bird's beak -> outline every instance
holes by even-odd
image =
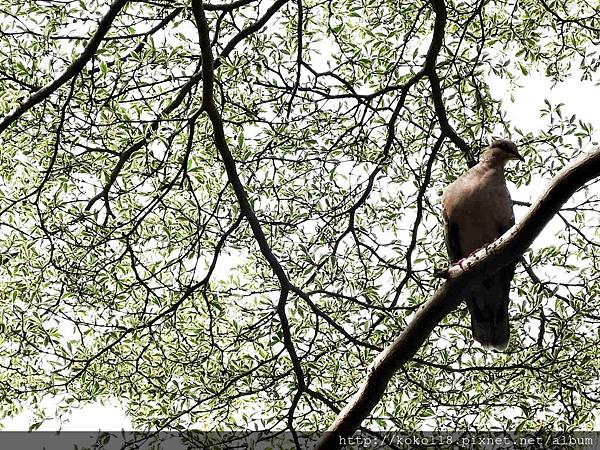
[[[515,151],[513,154],[515,160],[516,159],[517,159],[523,162],[525,162],[525,160],[523,156],[519,153]]]

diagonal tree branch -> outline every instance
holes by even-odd
[[[178,108],[183,102],[186,97],[201,79],[202,71],[198,69],[182,86],[176,96],[158,115],[150,124],[143,136],[136,142],[120,153],[118,161],[112,169],[107,182],[101,190],[92,198],[88,202],[86,206],[86,210],[90,210],[97,201],[104,198],[105,206],[109,209],[108,198],[109,192],[114,184],[117,180],[123,168],[132,155],[142,148],[147,145],[153,134],[158,130],[162,120]],[[190,119],[195,121],[195,118]]]
[[[230,3],[218,3],[220,4],[214,3],[215,4],[209,3],[205,3],[203,6],[205,11],[225,11],[229,12],[235,9],[240,8],[249,4],[257,0],[237,0]]]
[[[106,67],[113,67],[117,61],[125,61],[133,55],[138,54],[145,48],[148,43],[149,38],[162,29],[176,18],[184,9],[183,7],[176,8],[167,15],[156,25],[146,32],[138,35],[142,37],[142,39],[136,47],[127,54],[120,56],[118,55],[114,60],[107,63]],[[103,70],[99,67],[95,67],[90,73],[97,73]],[[128,37],[133,37],[137,35],[131,35]]]
[[[218,57],[214,62],[214,67],[217,68],[225,58],[226,59],[233,50],[237,44],[262,28],[281,7],[286,4],[288,0],[278,0],[274,2],[260,18],[250,25],[243,29],[237,34],[227,43]]]
[[[513,262],[518,260],[560,208],[574,193],[592,179],[600,177],[600,146],[563,169],[551,180],[546,191],[531,207],[525,217],[494,243],[470,256],[462,265],[454,265],[443,272],[447,280],[417,312],[410,323],[400,334],[373,362],[367,370],[366,377],[356,393],[321,439],[316,448],[320,450],[328,450],[341,448],[344,439],[352,435],[381,399],[389,382],[393,376],[404,364],[410,360],[424,343],[435,326],[461,303],[461,295],[471,282],[485,274],[492,273]]]
[[[34,93],[23,102],[12,112],[6,116],[0,122],[0,134],[24,114],[33,107],[46,99],[61,86],[75,76],[80,73],[87,63],[95,54],[102,40],[108,32],[114,20],[123,7],[127,4],[127,0],[115,0],[111,5],[107,13],[101,20],[95,33],[89,40],[82,53],[70,64],[60,76]]]

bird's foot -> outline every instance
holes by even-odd
[[[466,270],[464,269],[470,265],[469,263],[468,266],[465,262],[478,251],[481,249],[476,249],[465,257],[461,259],[455,263],[454,264],[460,266],[462,270]]]
[[[487,250],[491,247],[491,243],[488,243],[481,247],[474,250],[466,256],[455,262],[451,265],[459,265],[462,270],[466,270],[465,269],[472,264],[468,264],[464,263],[472,256],[481,250],[486,250],[487,253],[489,251]]]
[[[463,270],[465,270],[465,267],[463,265],[468,258],[468,256],[466,257],[461,259],[454,263],[453,265],[457,265]]]
[[[485,244],[485,245],[481,247],[474,250],[470,253],[464,258],[461,261],[468,259],[474,255],[478,252],[482,250],[486,250],[486,253],[491,244]]]

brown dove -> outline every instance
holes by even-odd
[[[493,242],[514,224],[513,206],[504,175],[504,166],[511,159],[524,160],[513,141],[501,139],[493,142],[483,154],[480,162],[457,179],[445,190],[442,201],[447,251],[452,263],[456,263],[477,250]],[[486,348],[493,348],[502,351],[508,346],[510,332],[508,318],[509,292],[515,268],[514,263],[492,274],[469,288],[465,298],[471,317],[471,326],[473,337]]]

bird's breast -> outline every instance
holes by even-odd
[[[444,196],[444,211],[449,220],[457,226],[460,239],[460,246],[464,257],[474,251],[492,242],[500,236],[501,231],[511,226],[514,219],[511,198],[503,177],[483,173],[457,180],[449,187]]]

